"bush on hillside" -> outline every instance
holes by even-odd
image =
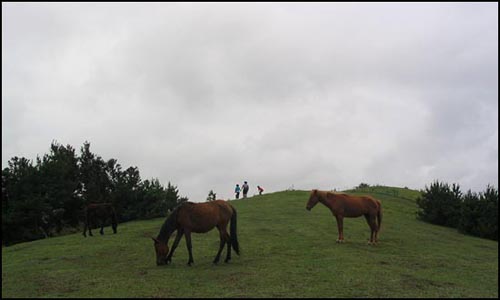
[[[212,190],[210,190],[206,199],[207,202],[214,201],[216,200],[216,193]]]
[[[370,187],[370,185],[366,183],[361,183],[355,188],[357,189],[361,189]]]
[[[442,183],[436,180],[435,182],[431,183],[430,187],[426,186],[422,194],[417,200],[417,204],[421,210],[417,213],[419,218],[433,224],[457,228],[456,227],[458,226],[461,206],[461,194],[459,184],[454,184],[451,186],[447,183]]]
[[[470,191],[463,195],[458,184],[451,185],[437,181],[435,181],[428,187],[426,186],[420,197],[416,199],[419,210],[417,213],[419,219],[433,224],[457,228],[460,232],[488,239],[498,240],[498,190],[493,187],[488,185],[486,191],[478,194]]]
[[[98,155],[90,151],[90,143],[87,142],[80,148],[80,156],[71,145],[64,146],[53,141],[49,153],[37,158],[35,162],[23,157],[13,157],[2,171],[2,245],[9,245],[14,243],[38,239],[49,235],[51,231],[61,232],[64,226],[65,232],[77,228],[84,219],[84,208],[86,204],[93,203],[112,202],[120,222],[166,216],[168,210],[187,200],[187,197],[180,197],[176,186],[169,182],[166,188],[156,179],[142,180],[137,167],[122,168],[116,159],[105,160]]]
[[[459,232],[465,233],[484,238],[486,238],[498,241],[498,190],[488,185],[486,191],[483,193],[472,193],[470,190],[464,195],[461,210],[460,221],[458,225]]]

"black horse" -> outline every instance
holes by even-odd
[[[100,230],[100,234],[103,235],[104,233],[103,229],[105,224],[108,219],[111,219],[111,223],[113,231],[116,235],[117,229],[117,220],[116,213],[111,203],[100,203],[96,204],[90,204],[86,207],[85,212],[85,225],[83,233],[83,236],[86,237],[86,232],[88,227],[89,235],[93,236],[91,230],[92,224],[96,225],[100,225],[101,229]]]

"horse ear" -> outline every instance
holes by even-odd
[[[317,189],[313,189],[312,191],[314,196],[315,195],[316,195],[318,191]]]

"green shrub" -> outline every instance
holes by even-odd
[[[360,189],[366,188],[370,187],[370,185],[366,183],[361,183],[355,188]]]
[[[494,240],[498,240],[498,190],[493,187],[488,185],[484,193],[474,193],[469,190],[464,196],[462,206],[461,208],[460,221],[458,225],[458,229],[460,232],[469,234],[480,237]]]
[[[417,213],[419,219],[433,224],[457,228],[460,232],[480,237],[494,240],[498,240],[498,190],[490,185],[487,186],[486,191],[479,193],[474,193],[470,190],[464,195],[460,192],[460,188],[458,184],[451,185],[435,181],[429,187],[425,187],[417,201],[419,209]]]
[[[421,210],[417,212],[418,217],[422,220],[429,222],[433,224],[457,228],[460,219],[461,203],[461,194],[459,185],[457,184],[450,185],[446,183],[442,183],[436,180],[428,187],[426,186],[424,191],[422,191],[422,195],[417,199],[417,204]]]

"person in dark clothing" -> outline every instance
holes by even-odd
[[[248,181],[244,181],[244,183],[242,187],[243,189],[243,198],[247,198],[247,194],[249,190],[249,186],[247,182]]]

